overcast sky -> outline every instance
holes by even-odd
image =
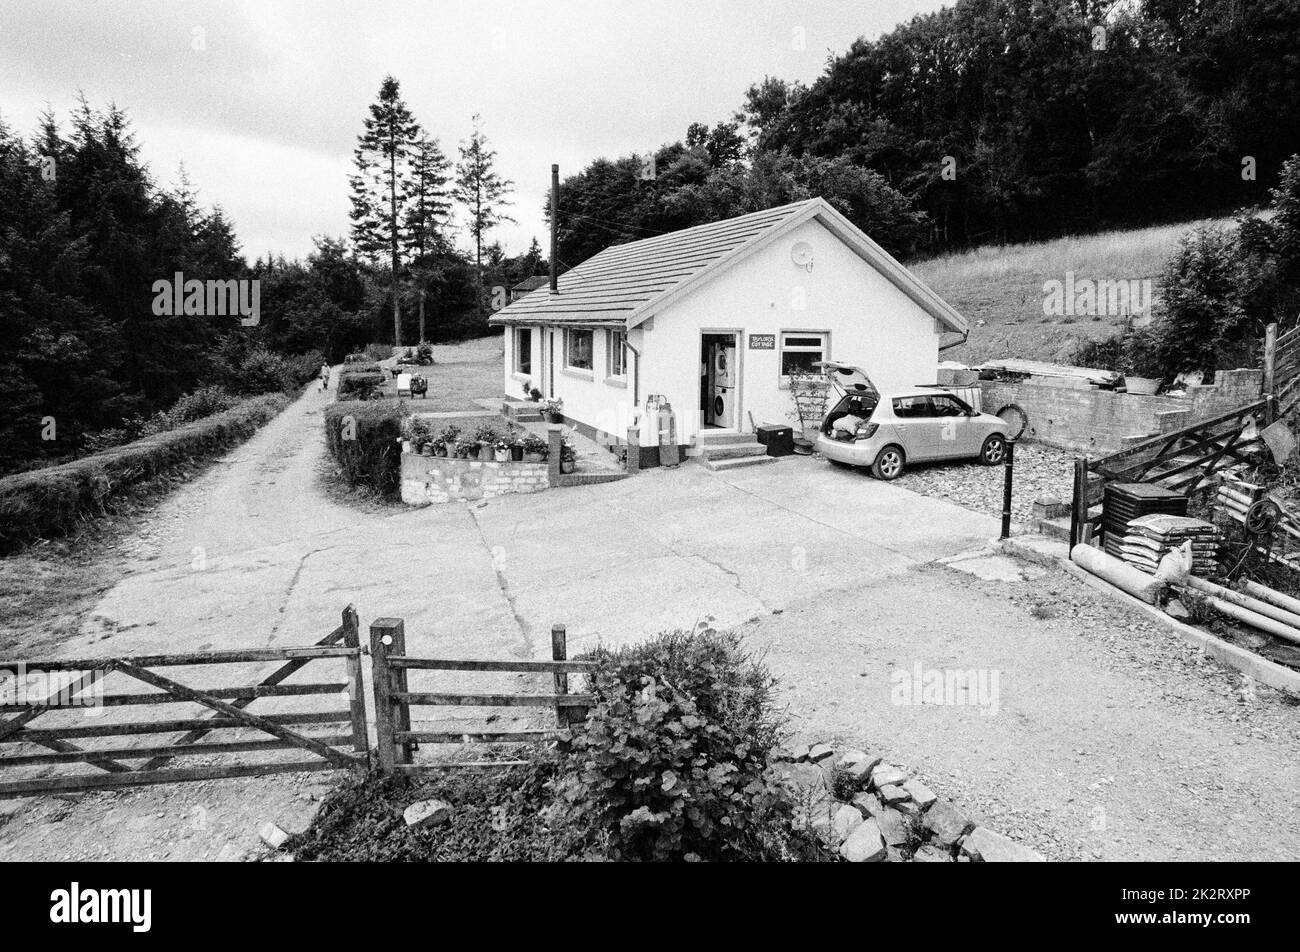
[[[859,35],[875,37],[917,13],[939,9],[941,0],[532,0],[395,2],[354,0],[183,2],[152,0],[0,0],[0,116],[23,133],[30,133],[46,103],[66,117],[80,88],[96,107],[114,101],[129,113],[150,169],[161,184],[174,185],[182,161],[204,204],[220,204],[233,220],[248,260],[272,250],[293,257],[307,254],[314,234],[346,235],[348,225],[347,177],[357,134],[385,73],[395,75],[414,114],[453,158],[479,112],[503,174],[517,183],[512,224],[492,234],[512,253],[523,252],[534,235],[546,246],[542,213],[552,161],[569,175],[595,159],[637,152],[682,138],[690,121],[718,122],[737,110],[747,86],[767,75],[811,81]]]

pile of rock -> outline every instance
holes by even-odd
[[[781,764],[796,805],[796,822],[813,831],[850,862],[910,861],[919,862],[1024,862],[1045,861],[1038,853],[971,821],[949,803],[940,800],[923,782],[879,757],[857,749],[838,753],[828,744],[806,745],[784,753]]]

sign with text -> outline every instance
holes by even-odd
[[[752,350],[774,350],[776,346],[776,338],[774,334],[750,334],[748,337],[748,347]]]

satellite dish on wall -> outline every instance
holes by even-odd
[[[808,241],[799,241],[794,244],[791,250],[791,258],[794,264],[798,267],[811,270],[813,262],[813,247]]]

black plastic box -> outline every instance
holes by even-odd
[[[793,430],[791,426],[765,424],[756,428],[756,434],[759,443],[767,446],[767,455],[775,457],[779,456],[792,455],[794,451]]]

